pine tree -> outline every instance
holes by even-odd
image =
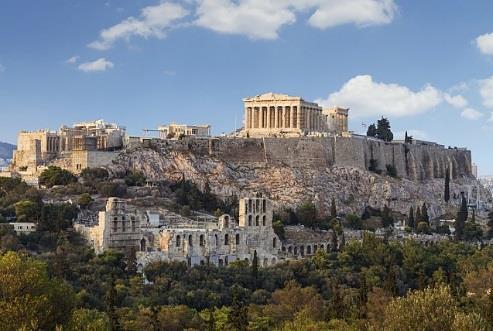
[[[415,225],[414,210],[412,205],[409,212],[407,226],[411,228],[415,228]]]
[[[335,198],[333,197],[331,201],[331,218],[333,218],[333,219],[337,217],[337,212]]]
[[[391,130],[390,121],[386,118],[382,117],[381,119],[377,121],[376,136],[377,138],[385,141],[390,142],[393,140],[393,134]]]
[[[377,133],[377,130],[375,124],[371,124],[368,128],[367,132],[367,136],[370,137],[376,137]]]
[[[415,222],[415,229],[421,220],[422,220],[421,209],[418,205],[416,209]]]
[[[463,238],[463,233],[466,221],[468,216],[467,203],[463,192],[462,194],[462,203],[455,222],[455,239],[458,240],[462,240]]]
[[[448,167],[447,166],[445,177],[445,189],[444,196],[444,200],[448,205],[448,203],[450,199],[450,171]]]
[[[233,300],[230,311],[228,315],[228,322],[229,326],[232,330],[241,331],[246,331],[248,324],[248,311],[247,307],[244,302],[240,297],[238,286],[234,286],[232,292]]]

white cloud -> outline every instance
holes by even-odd
[[[122,39],[127,40],[134,36],[145,38],[153,37],[162,39],[166,36],[166,32],[179,20],[188,15],[188,11],[180,5],[166,2],[153,6],[149,6],[142,9],[141,14],[139,18],[129,17],[120,23],[101,31],[99,39],[89,44],[89,47],[100,50],[106,50],[111,48],[115,42]]]
[[[492,113],[491,111],[490,116],[487,121],[487,122],[492,123],[493,121],[493,111]]]
[[[216,32],[228,34],[242,34],[247,36],[252,39],[274,39],[278,38],[278,31],[282,26],[294,23],[296,19],[295,13],[285,1],[246,0],[242,0],[235,2],[228,0],[201,0],[197,9],[197,14],[198,18],[194,23],[199,26],[210,29]]]
[[[309,21],[310,25],[319,28],[324,29],[344,24],[355,24],[361,26],[366,26],[388,24],[392,22],[397,12],[397,6],[393,0],[347,0],[343,1],[339,0],[326,0],[320,2],[320,6],[310,18]]]
[[[483,105],[487,107],[493,108],[493,76],[490,76],[492,77],[482,80],[479,81],[479,86],[480,90],[479,91],[481,96],[483,100]]]
[[[493,55],[493,33],[487,33],[489,34],[484,34],[476,38],[476,45],[479,49],[482,54],[489,55]]]
[[[438,105],[444,100],[441,92],[430,85],[426,85],[423,89],[415,92],[404,86],[396,84],[390,84],[375,82],[371,75],[360,75],[349,80],[340,90],[329,95],[327,99],[316,101],[325,106],[337,106],[350,107],[352,111],[351,115],[354,117],[387,116],[402,117],[420,114],[429,111]]]
[[[68,64],[73,64],[77,63],[80,57],[78,56],[73,56],[71,57],[64,62]]]
[[[275,1],[255,0],[200,0],[196,12],[197,19],[194,24],[220,33],[245,35],[252,39],[277,39],[279,31],[282,27],[296,22],[297,14],[309,11],[313,12],[308,21],[311,26],[321,29],[325,29],[344,24],[355,24],[359,26],[365,26],[387,24],[393,20],[397,11],[397,7],[393,0],[279,0]]]
[[[114,67],[114,64],[104,58],[100,58],[92,62],[88,62],[80,64],[78,67],[79,70],[86,72],[98,72],[105,71]]]
[[[445,101],[451,105],[456,108],[463,108],[467,107],[468,103],[468,101],[461,95],[454,95],[454,96],[447,93],[443,93],[445,94],[443,96]]]
[[[5,65],[4,67],[1,63],[0,65],[0,73],[6,72],[4,71],[6,70]]]
[[[480,112],[474,109],[470,108],[467,108],[462,111],[461,116],[462,117],[469,120],[477,120],[483,116],[484,115]]]

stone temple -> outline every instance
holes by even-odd
[[[244,129],[243,134],[248,137],[294,137],[312,135],[320,136],[329,135],[343,135],[348,133],[348,109],[340,108],[336,108],[324,109],[316,103],[306,101],[300,97],[273,93],[268,93],[250,97],[244,99]]]

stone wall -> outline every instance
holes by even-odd
[[[257,139],[225,138],[204,140],[192,139],[186,139],[179,141],[153,141],[154,147],[160,148],[164,152],[189,152],[199,156],[208,156],[217,158],[226,162],[232,162],[238,164],[257,164],[282,165],[299,168],[309,167],[329,167],[333,166],[352,167],[368,170],[372,159],[376,161],[377,169],[385,173],[387,165],[392,165],[396,169],[398,177],[414,180],[423,180],[437,178],[443,178],[447,168],[451,169],[452,178],[467,177],[472,176],[471,151],[456,149],[447,149],[439,146],[392,143],[358,137],[304,137],[302,138],[261,138]]]

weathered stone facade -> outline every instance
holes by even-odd
[[[211,125],[195,125],[177,124],[173,123],[168,125],[163,125],[158,128],[159,134],[159,138],[164,139],[175,138],[179,138],[180,136],[191,137],[206,138],[211,136]]]
[[[74,124],[72,128],[64,126],[57,131],[42,130],[31,132],[22,131],[18,135],[18,140],[17,149],[14,153],[12,168],[16,170],[30,168],[31,172],[35,172],[37,167],[46,165],[56,158],[61,157],[65,154],[77,151],[112,151],[123,147],[123,139],[126,129],[115,124],[108,124],[101,120],[91,122]]]

